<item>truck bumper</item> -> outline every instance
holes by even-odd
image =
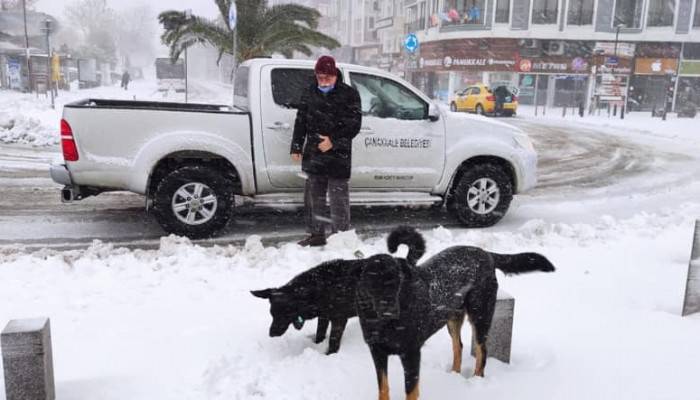
[[[524,152],[521,156],[521,173],[519,185],[518,189],[518,193],[527,191],[535,187],[537,183],[537,164],[538,158],[536,152]]]
[[[50,168],[50,175],[52,180],[57,183],[68,186],[73,186],[73,184],[70,173],[67,168],[65,164],[52,164]]]

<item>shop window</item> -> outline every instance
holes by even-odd
[[[576,25],[580,26],[585,25],[593,25],[594,0],[570,0],[568,5],[567,18],[567,25]]]
[[[614,19],[613,27],[623,23],[625,28],[641,28],[641,23],[643,4],[643,0],[616,0]]]
[[[690,43],[686,42],[683,47],[683,59],[688,60],[700,60],[700,43]]]
[[[532,24],[557,24],[558,8],[558,0],[534,0],[532,14]]]
[[[510,0],[497,0],[496,8],[495,23],[509,23],[510,11]]]
[[[485,21],[485,14],[487,7],[487,0],[446,0],[444,11],[441,15],[441,19],[443,20],[443,26],[464,25],[483,25]]]
[[[652,27],[666,27],[673,26],[673,22],[675,10],[675,0],[650,0],[648,13],[647,26]]]
[[[694,16],[693,23],[693,27],[700,27],[700,0],[696,0]]]

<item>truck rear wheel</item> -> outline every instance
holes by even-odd
[[[177,168],[164,177],[158,184],[153,197],[153,211],[158,222],[166,232],[188,237],[194,239],[211,237],[225,227],[231,217],[235,203],[233,183],[220,173],[213,169],[205,166],[188,165]]]
[[[508,209],[513,196],[513,189],[511,180],[506,172],[501,168],[492,164],[481,164],[470,167],[462,174],[455,183],[454,189],[449,204],[450,211],[465,225],[469,227],[486,227],[494,225],[504,216]]]

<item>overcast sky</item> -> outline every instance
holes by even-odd
[[[218,16],[218,11],[213,0],[107,0],[108,4],[115,9],[120,9],[129,8],[139,4],[148,4],[156,14],[162,11],[172,9],[192,9],[195,14],[206,17],[213,18]],[[64,9],[66,5],[71,3],[75,0],[39,0],[35,7],[37,11],[45,12],[54,16],[62,18]]]

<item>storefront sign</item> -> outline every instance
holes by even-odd
[[[7,65],[8,69],[9,87],[12,89],[21,89],[21,67],[19,59],[9,58]]]
[[[389,17],[389,18],[380,19],[375,22],[375,29],[380,30],[378,29],[383,29],[391,27],[394,24],[393,17]]]
[[[519,63],[519,70],[522,72],[530,72],[532,69],[532,63],[530,60],[526,59],[522,59]]]
[[[680,75],[693,75],[700,76],[700,61],[682,61],[680,67]]]
[[[618,42],[617,45],[613,42],[596,42],[593,53],[597,54],[613,56],[626,57],[631,58],[635,56],[635,44],[631,43]]]
[[[609,57],[605,57],[605,65],[611,66],[615,66],[619,64],[619,58],[615,56],[607,56]]]
[[[586,60],[580,57],[577,57],[572,60],[571,65],[572,70],[576,72],[585,72],[588,70],[589,64]]]
[[[669,58],[637,58],[635,61],[635,74],[644,75],[659,75],[676,74],[678,66],[678,60]]]

